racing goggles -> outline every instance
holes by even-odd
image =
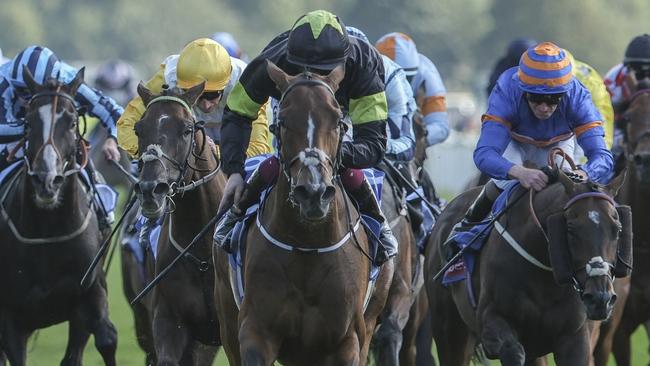
[[[561,101],[565,93],[550,94],[546,94],[526,93],[526,97],[529,102],[537,104],[541,104],[544,103],[550,105],[558,105]]]

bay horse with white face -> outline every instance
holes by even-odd
[[[80,136],[78,125],[78,115],[74,99],[78,88],[83,83],[83,68],[68,85],[51,78],[39,86],[28,71],[25,67],[23,76],[32,97],[28,104],[25,119],[25,162],[21,169],[14,174],[0,191],[0,292],[0,351],[4,351],[12,366],[26,365],[26,341],[33,331],[69,320],[68,345],[61,365],[81,365],[83,351],[90,334],[94,334],[96,347],[102,356],[106,365],[115,365],[117,334],[113,324],[109,321],[105,277],[101,266],[97,266],[86,289],[78,284],[99,248],[102,237],[99,227],[92,196],[78,177],[87,162],[86,147]]]
[[[362,365],[366,363],[369,345],[377,317],[384,306],[393,271],[392,260],[383,265],[368,305],[370,264],[368,239],[359,224],[359,215],[353,204],[337,183],[340,164],[340,146],[343,133],[341,121],[342,113],[334,94],[344,74],[342,67],[338,67],[325,77],[307,73],[291,77],[270,62],[266,70],[282,94],[279,113],[280,119],[276,135],[279,139],[279,159],[282,173],[258,212],[257,222],[249,228],[246,238],[247,244],[243,259],[245,292],[239,311],[229,282],[228,254],[222,250],[214,250],[217,283],[216,290],[222,338],[231,365],[266,366],[277,360],[286,365]]]
[[[195,120],[192,108],[204,91],[204,82],[184,91],[177,88],[165,90],[159,95],[154,94],[140,84],[137,89],[146,109],[140,121],[134,126],[141,155],[139,180],[134,187],[144,217],[154,222],[163,218],[154,267],[147,270],[152,278],[168,266],[215,214],[226,182],[216,152],[208,141],[201,124]],[[150,301],[153,344],[158,365],[211,365],[217,348],[220,344],[219,328],[213,295],[214,275],[212,268],[211,240],[208,236],[194,246],[173,271],[159,283],[151,295],[143,299],[145,306]]]

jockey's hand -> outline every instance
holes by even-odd
[[[526,188],[532,188],[537,191],[541,191],[544,187],[545,188],[548,182],[548,178],[546,174],[540,170],[536,169],[532,169],[526,168],[522,166],[517,165],[513,165],[511,169],[509,170],[508,175],[516,179]]]
[[[235,203],[239,201],[243,192],[245,185],[244,179],[239,173],[235,173],[230,175],[225,186],[223,196],[219,206],[218,212],[223,212],[223,210],[229,208]]]
[[[110,137],[105,140],[102,150],[107,160],[112,160],[118,162],[120,162],[119,161],[121,157],[116,140]]]

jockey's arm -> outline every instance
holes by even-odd
[[[607,184],[613,175],[613,166],[614,166],[612,154],[606,145],[604,137],[604,129],[599,125],[577,134],[577,142],[582,148],[587,158],[587,163],[581,167],[587,174],[591,180],[602,184]]]
[[[13,112],[14,94],[10,84],[5,78],[0,78],[0,145],[10,143],[19,140],[24,135],[24,125],[22,121],[15,116]]]
[[[382,90],[374,94],[363,96],[357,99],[351,99],[349,106],[349,115],[352,122],[353,134],[353,141],[347,141],[342,143],[342,163],[346,168],[361,169],[373,167],[377,165],[383,158],[386,150],[386,121],[388,117],[387,108],[386,93]]]
[[[415,137],[412,120],[416,106],[410,86],[402,69],[395,69],[392,74],[386,78],[386,92],[388,107],[388,118],[387,123],[388,131],[388,137],[386,151],[386,156],[390,159],[396,161],[409,161],[413,159],[415,148]]]
[[[136,96],[127,105],[124,112],[118,121],[117,120],[118,139],[120,147],[127,151],[131,157],[136,157],[138,154],[138,140],[134,130],[135,123],[140,120],[145,111],[145,107],[140,96]],[[145,85],[148,89],[154,93],[158,93],[162,90],[162,86],[164,83],[164,65],[161,65],[161,67],[158,71]]]
[[[511,139],[509,128],[510,127],[486,115],[483,118],[483,122],[479,139],[473,155],[474,161],[478,169],[485,174],[496,179],[508,179],[510,170],[515,164],[506,159],[502,156]]]

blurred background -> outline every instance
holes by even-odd
[[[416,42],[419,52],[429,57],[438,67],[448,91],[447,100],[453,132],[448,141],[429,150],[428,169],[438,187],[447,199],[460,192],[476,171],[471,156],[480,126],[480,116],[485,111],[486,89],[490,72],[513,39],[522,37],[553,42],[571,51],[576,58],[591,65],[602,75],[622,60],[625,48],[633,36],[649,32],[650,0],[575,0],[571,1],[553,0],[524,1],[510,0],[266,0],[3,0],[0,15],[0,47],[5,57],[10,58],[28,45],[37,44],[49,47],[63,60],[77,66],[87,65],[86,80],[94,80],[93,74],[99,64],[112,59],[122,59],[132,64],[136,71],[136,80],[148,80],[167,55],[178,53],[188,41],[201,37],[206,37],[217,31],[226,31],[233,34],[246,54],[252,58],[276,35],[290,28],[300,15],[315,9],[326,9],[339,15],[345,24],[363,29],[373,43],[384,33],[399,31],[409,34]],[[119,365],[143,365],[143,357],[135,342],[131,315],[121,291],[119,264],[114,264],[109,277],[112,318],[120,330]],[[65,325],[44,330],[32,343],[28,365],[58,365],[65,340]],[[647,337],[637,332],[635,350],[639,364],[647,364]],[[87,346],[87,365],[100,364],[94,348]],[[218,365],[225,364],[221,355]]]

